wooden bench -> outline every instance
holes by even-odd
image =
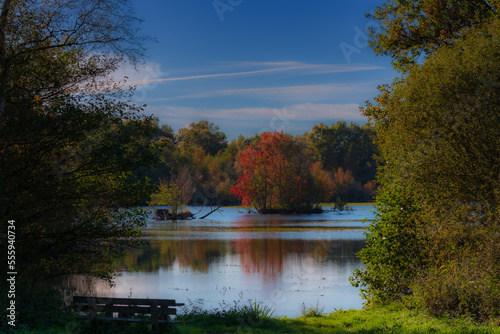
[[[151,315],[149,320],[152,324],[153,330],[160,333],[162,324],[171,324],[170,315],[176,315],[176,307],[183,306],[183,303],[176,303],[175,300],[157,299],[118,298],[75,296],[73,298],[73,309],[79,313],[76,319],[92,321],[100,320],[109,321],[134,322],[140,322],[145,320],[143,319],[131,318],[138,315]]]

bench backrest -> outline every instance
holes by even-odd
[[[175,302],[175,300],[167,299],[146,299],[124,298],[89,297],[81,296],[74,296],[73,301],[74,305],[78,305],[77,310],[79,312],[86,312],[94,314],[101,312],[108,314],[112,313],[127,314],[156,314],[159,316],[176,315],[176,307],[185,305],[184,304]]]

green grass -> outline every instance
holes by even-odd
[[[303,315],[297,318],[275,317],[272,309],[256,302],[241,306],[235,306],[207,311],[201,310],[193,310],[177,318],[178,322],[168,333],[182,334],[263,333],[276,334],[280,333],[291,334],[303,333],[308,334],[321,334],[330,333],[334,334],[347,333],[369,334],[404,333],[422,334],[426,333],[490,334],[500,334],[500,318],[494,323],[481,324],[468,319],[435,318],[417,310],[409,310],[399,305],[381,306],[363,310],[339,310],[330,314],[325,314],[323,309],[316,307],[308,308],[302,307]],[[61,324],[40,330],[17,328],[17,333],[29,334],[75,333],[86,334],[112,334],[153,333],[149,324],[122,325],[101,323],[97,326],[75,321],[74,314],[63,314],[60,319]],[[16,333],[8,330],[4,333]]]
[[[271,334],[284,333],[290,334],[299,333],[313,334],[334,333],[364,333],[458,333],[468,334],[477,333],[489,333],[496,334],[500,333],[500,327],[490,324],[480,324],[468,319],[434,318],[417,311],[413,311],[397,306],[387,306],[364,310],[339,311],[326,315],[322,311],[315,308],[303,310],[303,316],[294,319],[285,317],[275,318],[264,315],[248,314],[236,311],[226,314],[206,312],[202,314],[189,314],[178,319],[182,322],[175,326],[174,332],[179,334],[188,333],[267,333]]]

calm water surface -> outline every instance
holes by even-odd
[[[273,307],[276,315],[298,316],[301,312],[301,305],[324,307],[325,312],[331,312],[335,309],[362,308],[362,302],[358,290],[349,284],[348,278],[355,269],[364,266],[355,255],[365,245],[364,229],[374,217],[372,206],[354,206],[353,211],[340,214],[332,213],[317,215],[264,215],[247,214],[243,209],[224,208],[221,213],[214,213],[203,220],[193,220],[177,222],[149,222],[143,237],[150,244],[140,249],[130,249],[125,259],[116,265],[119,275],[116,279],[116,287],[110,288],[106,282],[88,281],[81,277],[74,280],[78,293],[101,296],[175,299],[191,307],[196,306],[208,309],[219,307],[223,304],[244,304],[256,300]],[[198,212],[198,208],[189,208],[193,212]],[[368,222],[362,223],[363,218],[367,218]],[[202,217],[203,211],[196,216]]]

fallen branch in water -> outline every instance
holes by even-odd
[[[202,217],[198,218],[199,219],[203,219],[210,215],[211,214],[220,210],[221,206],[220,205],[216,206],[214,209],[212,205],[211,207],[211,211]]]

